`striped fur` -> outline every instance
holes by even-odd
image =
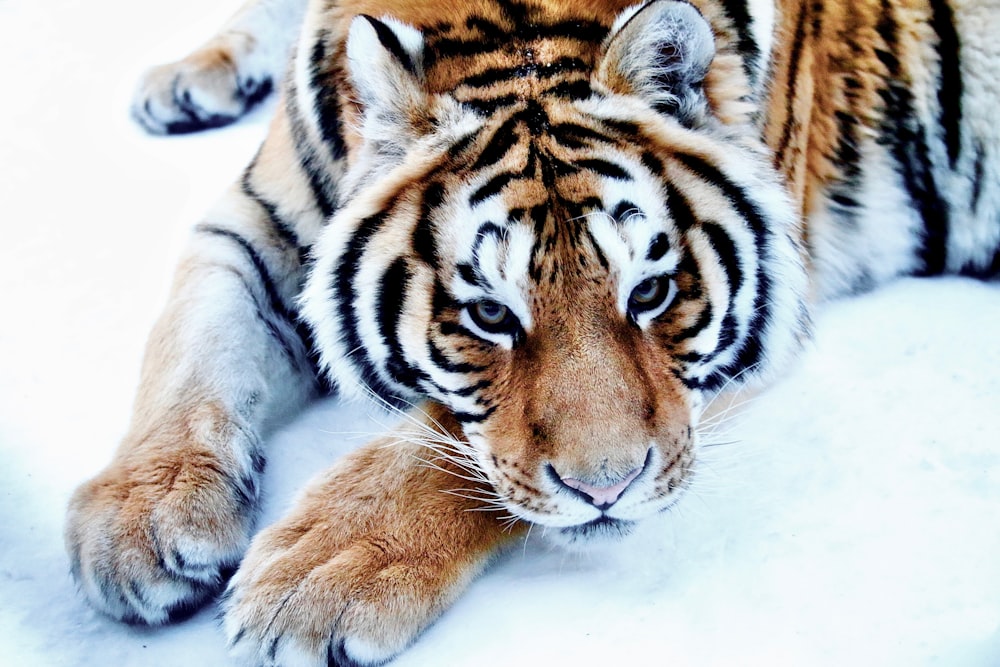
[[[901,276],[961,273],[989,278],[1000,274],[1000,131],[988,116],[1000,101],[990,77],[999,60],[997,6],[956,0],[748,1],[474,0],[454,6],[386,0],[253,0],[215,38],[183,61],[151,71],[136,94],[135,114],[151,132],[184,132],[228,123],[249,108],[281,71],[279,53],[296,44],[269,135],[238,183],[197,229],[167,310],[152,335],[134,422],[112,465],[76,492],[66,534],[75,576],[96,607],[119,619],[159,624],[195,606],[221,586],[221,574],[249,549],[225,594],[225,626],[235,653],[253,664],[376,664],[401,650],[454,599],[500,545],[534,522],[568,543],[627,533],[635,522],[676,502],[694,467],[699,415],[715,392],[779,374],[809,334],[811,305]],[[360,450],[317,479],[291,515],[250,541],[266,427],[324,389],[423,406],[399,432]],[[498,521],[482,509],[502,511],[510,523]]]

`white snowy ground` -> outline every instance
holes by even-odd
[[[603,552],[570,556],[533,537],[499,562],[395,664],[399,666],[619,665],[997,666],[1000,657],[1000,285],[948,279],[900,282],[875,294],[831,305],[819,314],[817,340],[791,375],[745,407],[729,425],[734,444],[710,449],[695,489],[673,513],[650,522],[637,537]],[[213,608],[176,627],[148,630],[123,627],[98,616],[81,601],[71,583],[61,538],[64,505],[73,487],[105,465],[126,423],[145,335],[163,302],[173,263],[188,229],[251,155],[264,130],[266,109],[234,128],[191,138],[149,139],[129,123],[126,111],[131,86],[141,68],[185,52],[227,15],[237,0],[204,10],[198,0],[147,3],[122,0],[0,0],[0,520],[0,666],[123,665],[192,667],[228,664]],[[273,439],[265,522],[279,515],[306,478],[358,443],[343,432],[380,430],[360,409],[329,402],[317,406]]]

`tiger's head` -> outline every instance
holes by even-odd
[[[708,20],[688,3],[662,0],[625,9],[606,24],[591,17],[548,16],[539,8],[417,29],[392,18],[355,17],[346,36],[347,127],[353,128],[340,208],[321,236],[302,305],[328,372],[344,394],[365,386],[383,397],[435,401],[452,413],[480,468],[510,512],[528,521],[554,527],[569,540],[625,532],[634,521],[670,506],[691,475],[700,409],[718,389],[765,373],[793,353],[809,324],[803,302],[805,275],[794,235],[797,219],[754,129],[745,73],[739,58],[720,46]]]

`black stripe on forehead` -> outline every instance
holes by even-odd
[[[488,87],[496,84],[527,77],[542,79],[573,73],[588,73],[591,68],[590,64],[578,58],[568,56],[557,59],[553,62],[539,65],[527,63],[508,67],[490,68],[476,74],[471,75],[462,80],[459,84],[475,88]]]
[[[477,170],[491,166],[501,161],[520,140],[520,134],[516,131],[521,119],[515,114],[498,127],[470,169]]]
[[[612,143],[613,139],[605,134],[580,124],[566,122],[550,126],[548,134],[558,144],[569,149],[579,149],[591,147],[596,143],[605,144]]]
[[[486,222],[479,227],[473,247],[472,252],[478,263],[479,254],[483,244],[488,239],[494,239],[498,245],[505,240],[507,229],[493,222]]]
[[[653,262],[660,260],[665,256],[670,247],[669,237],[665,233],[661,232],[654,237],[650,243],[646,256],[646,260]]]
[[[566,39],[599,45],[607,34],[609,28],[597,22],[582,19],[550,22],[543,21],[529,5],[507,0],[495,3],[501,14],[500,22],[481,16],[468,17],[462,27],[446,26],[429,33],[424,56],[425,63],[430,66],[442,59],[458,58],[491,53],[509,48],[514,39],[522,43],[547,39]]]

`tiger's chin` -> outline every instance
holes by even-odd
[[[547,536],[562,546],[577,549],[583,549],[615,542],[631,535],[637,524],[635,521],[614,518],[603,515],[595,519],[578,525],[562,527],[554,531],[548,531]]]

